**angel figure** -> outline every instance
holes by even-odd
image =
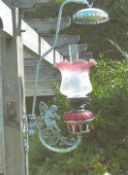
[[[49,108],[47,104],[42,101],[41,101],[39,105],[40,114],[45,123],[46,126],[50,128],[50,129],[54,131],[55,130],[59,131],[59,132],[61,131],[57,124],[57,121],[56,120],[61,118],[56,114],[58,113],[56,113],[58,109],[56,105],[51,105]]]

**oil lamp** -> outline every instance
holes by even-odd
[[[87,94],[91,92],[92,91],[92,87],[89,76],[90,69],[95,65],[96,65],[96,61],[93,59],[88,60],[90,61],[79,59],[72,63],[65,61],[59,63],[55,65],[60,71],[61,73],[62,79],[60,87],[60,92],[68,98],[70,99],[70,101],[72,109],[64,115],[64,120],[67,124],[69,132],[70,133],[79,135],[85,133],[89,132],[89,126],[91,122],[94,118],[92,112],[87,109],[86,110],[86,105],[84,105],[85,101],[87,97]]]
[[[58,117],[56,113],[57,108],[53,105],[49,107],[42,101],[39,106],[40,116],[37,120],[36,124],[39,131],[39,137],[42,144],[48,149],[55,152],[62,153],[68,152],[74,150],[81,142],[81,134],[88,132],[90,123],[94,118],[92,112],[88,110],[86,105],[84,101],[87,97],[87,94],[92,91],[92,86],[89,77],[89,72],[92,66],[96,64],[95,60],[91,59],[87,61],[79,59],[80,60],[75,61],[72,63],[65,61],[58,63],[54,64],[56,68],[60,70],[62,76],[62,80],[60,88],[61,93],[66,96],[70,99],[71,110],[64,114],[64,120],[67,124],[70,135],[69,137],[62,136],[61,129],[57,125],[56,120],[58,120]],[[54,43],[49,50],[48,50],[42,55],[37,64],[35,77],[34,90],[33,104],[32,109],[32,118],[35,117],[36,99],[38,86],[39,72],[41,63],[44,57],[52,51],[57,45],[60,28],[61,19],[62,13],[64,6],[70,3],[74,3],[86,5],[88,7],[74,14],[73,17],[74,22],[80,24],[97,24],[105,22],[109,20],[108,14],[102,10],[94,8],[92,8],[93,4],[89,4],[88,0],[66,0],[61,4],[58,15],[56,31]]]

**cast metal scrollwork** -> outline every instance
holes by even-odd
[[[40,111],[38,123],[39,135],[40,140],[43,145],[47,148],[55,152],[63,153],[71,151],[75,149],[81,142],[81,137],[79,136],[72,136],[74,135],[64,136],[63,137],[62,132],[57,123],[58,120],[60,120],[60,116],[57,113],[57,109],[58,109],[56,105],[52,105],[49,107],[45,102],[41,101],[39,105],[39,113]]]

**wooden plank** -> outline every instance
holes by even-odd
[[[63,57],[67,58],[65,59],[69,58],[70,54],[69,56],[69,44],[65,45],[61,47],[58,47],[57,49],[59,53],[63,55]],[[87,44],[85,43],[81,44],[77,44],[78,48],[79,56],[80,59],[81,57],[81,56],[83,53],[84,52],[87,50]],[[72,45],[73,45],[73,44],[72,43]]]
[[[28,175],[27,167],[26,165],[27,161],[24,146],[24,139],[22,131],[23,123],[23,114],[25,111],[25,101],[24,90],[23,69],[24,69],[23,64],[23,46],[22,41],[20,36],[17,32],[19,21],[19,17],[17,12],[16,10],[15,16],[15,20],[14,26],[16,27],[15,30],[15,37],[10,39],[5,38],[1,38],[1,55],[0,53],[2,68],[2,83],[2,89],[3,105],[4,127],[4,136],[3,134],[4,140],[4,175]]]
[[[3,133],[4,135],[3,130],[4,132],[3,128],[4,130],[3,123],[3,94],[2,79],[2,64],[1,64],[0,65],[0,112],[1,110],[0,115],[0,174],[3,174],[4,172],[4,149],[3,138]],[[0,56],[1,54],[1,39],[0,41]],[[0,63],[1,63],[1,56],[0,57]]]
[[[3,27],[2,31],[4,32],[0,33],[3,35],[4,34],[11,36],[13,35],[13,19],[12,10],[1,0],[0,1],[0,18],[1,18],[3,23]]]
[[[2,39],[2,55],[1,54],[2,59],[3,85],[3,102],[4,110],[3,108],[4,122],[4,137],[5,161],[4,166],[5,164],[4,174],[9,175],[25,175],[25,162],[24,155],[23,140],[23,136],[21,132],[21,120],[23,113],[23,111],[21,105],[21,99],[19,89],[19,84],[21,87],[21,77],[19,77],[18,68],[16,62],[17,52],[15,47],[13,46],[16,46],[15,40],[11,39],[13,41],[3,41],[5,39]],[[14,115],[10,116],[8,109],[9,104],[12,104],[12,110],[14,110]],[[22,60],[21,57],[20,60]]]
[[[54,81],[58,83],[59,85],[60,83],[60,81],[56,79],[54,80],[55,79],[52,79],[48,80],[42,80],[38,81],[38,83],[37,96],[51,96],[55,95],[55,91],[53,89],[53,83]],[[25,83],[25,93],[26,97],[33,97],[34,91],[33,92],[34,86],[34,80],[26,80]]]
[[[35,53],[36,55],[41,56],[51,47],[50,44],[49,44],[35,31],[23,20],[21,22],[21,29],[26,32],[22,32],[23,43],[25,47],[29,49],[31,51]],[[44,57],[44,59],[52,64],[53,64],[54,60],[54,53],[52,50],[48,55]],[[60,55],[56,50],[55,56],[56,54],[56,62],[61,62],[59,61],[63,59],[62,55]]]
[[[40,71],[38,85],[37,96],[48,96],[55,95],[55,93],[53,89],[53,82],[57,81],[59,85],[60,83],[61,76],[59,71],[51,66],[51,65],[44,62],[41,64]],[[25,59],[25,95],[28,96],[33,96],[34,83],[35,75],[37,60],[38,59],[34,59],[30,58],[31,59]]]
[[[64,47],[62,46],[70,44],[74,44],[78,42],[79,42],[80,38],[80,36],[78,35],[72,35],[62,34],[64,35],[59,35],[58,42],[56,47]],[[44,38],[51,46],[54,42],[54,40],[55,36],[53,35],[51,36],[44,37]]]
[[[80,53],[80,58],[88,60],[92,58],[93,58],[93,52],[90,52],[84,51]]]
[[[58,18],[54,18],[51,17],[47,18],[36,18],[26,19],[26,22],[34,29],[39,33],[42,34],[47,34],[51,32],[55,32],[56,31],[57,19]],[[61,21],[60,30],[62,30],[70,26],[71,22],[71,19],[68,15],[67,17],[62,17]]]
[[[23,42],[24,46],[30,50],[31,52],[31,54],[35,54],[39,56],[42,56],[44,52],[46,52],[51,46],[34,30],[22,19],[21,21],[21,25],[19,29],[19,33],[21,30],[22,34]],[[1,21],[0,22],[3,23],[3,28],[1,24],[0,27],[3,29],[0,29],[2,31],[0,35],[3,37],[5,35],[10,36],[8,37],[13,37],[14,33],[13,35],[13,17],[12,13],[13,13],[12,9],[7,6],[4,2],[0,0],[0,17]],[[45,60],[46,60],[51,63],[53,63],[53,51],[46,56],[45,55]],[[56,62],[59,62],[62,58],[62,57],[57,51],[56,53]]]
[[[58,77],[59,79],[60,75],[60,72],[52,66],[43,61],[40,67],[40,69],[39,80],[46,79],[56,79]],[[25,73],[25,79],[28,80],[34,80],[35,78],[36,65],[38,60],[37,59],[33,59],[32,58],[28,59],[24,60],[25,69],[24,67]]]

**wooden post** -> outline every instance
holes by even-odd
[[[3,94],[2,79],[2,71],[1,56],[1,39],[0,41],[0,112],[1,110],[0,115],[0,175],[3,175],[4,171],[4,151],[3,136]]]
[[[28,175],[28,172],[26,164],[27,160],[25,155],[24,142],[23,134],[22,132],[23,114],[25,111],[25,105],[24,86],[23,53],[23,47],[22,40],[20,34],[20,22],[18,12],[17,10],[13,10],[15,11],[14,16],[14,34],[13,38],[0,38],[0,63],[2,71],[0,75],[0,85],[2,89],[1,91],[0,89],[0,96],[2,101],[0,104],[1,112],[1,116],[5,116],[4,117],[3,138],[4,148],[3,154],[4,154],[3,158],[4,162],[4,170],[3,175]]]

